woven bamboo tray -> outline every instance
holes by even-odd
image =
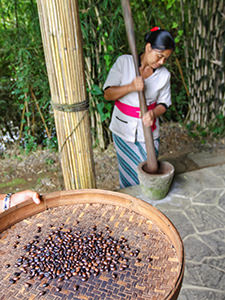
[[[178,232],[169,219],[158,210],[147,203],[131,196],[115,192],[91,189],[83,190],[56,192],[43,196],[43,200],[40,205],[36,205],[32,202],[28,201],[10,209],[0,215],[0,300],[17,299],[29,300],[36,299],[76,299],[97,300],[136,299],[140,300],[149,299],[177,299],[182,283],[184,268],[184,255],[183,244]],[[88,232],[92,225],[103,231],[106,226],[110,227],[111,235],[116,238],[125,237],[131,249],[140,249],[139,257],[140,261],[133,257],[129,258],[129,266],[126,270],[118,271],[116,279],[112,277],[112,272],[101,272],[98,277],[90,277],[88,281],[82,282],[79,277],[74,276],[61,283],[62,291],[56,291],[59,284],[55,278],[51,280],[48,287],[43,288],[43,284],[48,281],[45,277],[41,280],[35,278],[28,280],[28,274],[21,274],[21,278],[13,285],[8,281],[18,269],[15,265],[17,258],[24,254],[24,246],[38,234],[40,235],[40,242],[45,239],[51,230],[62,225],[66,228],[70,228],[74,231],[79,230]],[[25,281],[32,284],[30,288],[25,288]],[[39,295],[42,290],[47,291],[43,297]],[[41,233],[37,233],[37,227],[41,227]],[[17,235],[21,236],[16,246]],[[78,290],[74,289],[74,285],[79,286]]]

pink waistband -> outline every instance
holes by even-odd
[[[121,102],[117,100],[116,99],[115,104],[120,111],[126,115],[136,118],[140,118],[140,108],[138,107],[134,107]],[[156,102],[153,103],[147,106],[147,109],[150,110],[154,109],[156,106]],[[156,125],[155,124],[156,120],[154,120],[154,122],[152,126],[152,130],[154,130],[156,129]]]

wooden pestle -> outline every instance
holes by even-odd
[[[138,57],[136,47],[135,39],[134,28],[131,10],[129,0],[121,0],[123,11],[124,18],[126,29],[129,44],[133,58],[135,67],[136,76],[140,76],[140,74],[138,64]],[[143,123],[142,122],[143,127],[147,156],[147,164],[144,169],[144,171],[148,173],[153,174],[157,173],[158,169],[158,163],[156,157],[152,132],[151,127],[147,127],[143,125]],[[139,102],[141,114],[142,117],[147,111],[147,108],[145,96],[144,91],[140,91],[142,92],[138,92],[139,96]]]

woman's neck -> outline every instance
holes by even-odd
[[[140,72],[142,77],[145,79],[152,75],[154,71],[152,67],[148,65],[146,60],[145,58],[145,54],[143,53],[140,57],[141,65],[139,69]]]

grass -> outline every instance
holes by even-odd
[[[23,185],[27,183],[27,181],[21,178],[16,178],[11,181],[6,182],[4,183],[0,183],[0,189],[13,187],[15,186],[17,187],[19,185]]]

